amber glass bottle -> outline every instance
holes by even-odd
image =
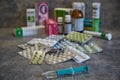
[[[71,14],[71,16],[73,20],[72,19],[73,23],[73,26],[75,31],[82,32],[84,29],[84,25],[83,21],[84,23],[83,12],[82,11],[78,9],[74,9]]]

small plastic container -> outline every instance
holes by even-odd
[[[65,15],[65,22],[64,26],[65,24],[64,28],[64,32],[65,34],[69,34],[72,30],[72,29],[71,16],[69,15]]]

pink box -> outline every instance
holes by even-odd
[[[51,19],[46,19],[45,22],[46,28],[46,32],[48,36],[52,35],[54,35],[52,34],[57,35],[57,22],[55,20]]]
[[[43,24],[44,24],[45,19],[48,19],[48,4],[45,2],[40,2],[36,4],[36,15],[37,23],[38,25]]]

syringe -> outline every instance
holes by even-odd
[[[71,68],[62,69],[54,71],[49,71],[42,73],[42,76],[46,78],[56,78],[64,76],[71,75],[71,76],[77,74],[81,73],[88,72],[88,66],[86,65],[87,66],[74,67],[76,68],[70,67]]]

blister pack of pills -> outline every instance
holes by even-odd
[[[60,48],[61,49],[51,49],[47,52],[46,53],[46,54],[50,54],[54,53],[59,55],[59,54],[64,52],[64,49]]]
[[[57,42],[53,47],[52,45],[52,48],[57,49],[64,49],[66,47],[65,44],[62,43],[62,41]]]
[[[102,48],[98,46],[95,42],[91,41],[93,42],[90,42],[81,46],[82,45],[76,44],[75,43],[76,47],[75,48],[85,53],[95,53],[102,52],[104,50]]]
[[[45,39],[37,38],[33,38],[35,39],[30,40],[32,41],[26,42],[31,45],[38,44],[39,44],[39,43],[47,46],[50,47],[56,44],[58,42],[55,40]]]
[[[90,58],[91,57],[77,49],[73,47],[69,46],[68,48],[67,46],[68,51],[69,51],[74,54],[75,54],[74,58],[73,59],[75,62],[80,63],[84,62],[90,59]]]
[[[101,52],[104,50],[99,46],[97,46],[99,45],[94,42],[92,42],[88,44],[92,49],[94,52],[94,53]]]
[[[83,44],[90,40],[92,37],[92,35],[81,33],[73,31],[74,32],[72,32],[66,36],[66,39],[74,42],[79,42],[77,43]]]
[[[34,51],[38,50],[36,51],[43,49],[50,50],[50,48],[46,46],[39,44],[35,44],[35,45],[28,48],[24,50],[18,52],[18,54],[28,59],[31,59],[33,55]]]
[[[59,41],[53,46],[51,47],[55,49],[60,49],[60,48],[64,49],[68,46],[73,46],[75,44],[71,44],[73,43],[65,39],[63,39]]]
[[[51,35],[46,38],[45,39],[49,40],[53,40],[58,41],[64,38],[66,36],[62,35]]]
[[[22,51],[19,51],[18,54],[28,59],[31,59],[33,54],[34,50],[36,50],[34,46],[32,47],[30,47]]]
[[[67,50],[66,50],[62,53],[50,53],[46,54],[45,58],[45,62],[48,64],[54,64],[64,62],[71,59],[76,55],[72,53]]]
[[[38,51],[34,51],[32,58],[30,62],[30,64],[41,64],[43,62],[46,51],[47,50],[42,49]]]
[[[23,49],[27,49],[33,45],[30,45],[26,43],[18,45],[19,48]]]

